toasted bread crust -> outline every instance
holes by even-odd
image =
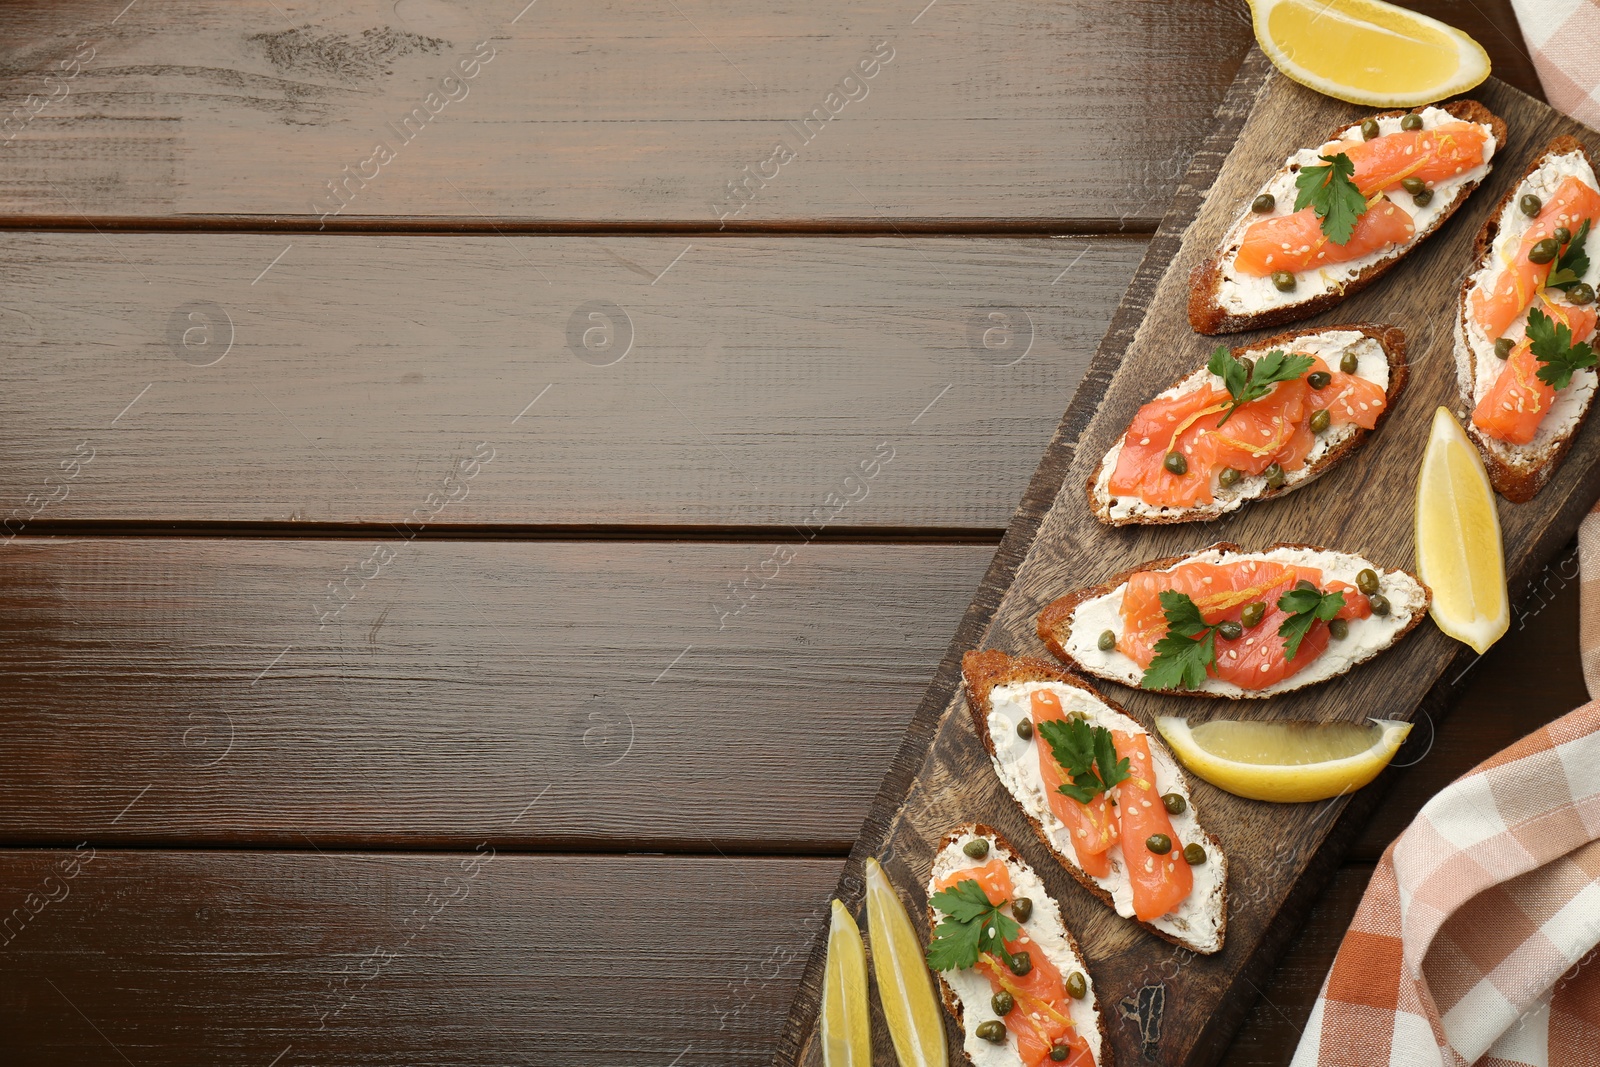
[[[1150,560],[1120,572],[1097,586],[1076,590],[1054,600],[1040,612],[1036,624],[1038,635],[1053,654],[1070,668],[1097,677],[1103,677],[1074,657],[1065,643],[1072,615],[1083,602],[1113,592],[1137,573],[1167,569],[1205,552],[1214,550],[1237,553],[1242,551],[1237,543],[1219,541],[1183,556],[1173,556]],[[1389,568],[1390,573],[1404,573],[1422,588],[1425,599],[1424,609],[1416,612],[1410,622],[1396,633],[1384,651],[1396,644],[1414,629],[1427,614],[1426,606],[1431,603],[1431,589],[1412,573]],[[1200,690],[1185,690],[1171,695],[1231,700],[1280,694],[1238,694]],[[1320,546],[1299,543],[1277,542],[1259,551],[1263,553],[1282,548],[1312,551],[1330,551]],[[1322,682],[1341,676],[1356,664],[1352,663]]]
[[[1339,289],[1317,295],[1302,301],[1241,315],[1228,312],[1216,299],[1222,279],[1222,261],[1227,239],[1191,272],[1188,314],[1192,329],[1210,335],[1263,328],[1300,320],[1331,308],[1375,281],[1449,219],[1469,197],[1478,182],[1465,183],[1462,194],[1410,243],[1364,268]],[[1439,107],[1457,119],[1490,126],[1499,149],[1508,140],[1505,122],[1476,100],[1457,100]],[[1373,114],[1372,118],[1403,116],[1406,110],[1391,110]],[[1347,123],[1337,128],[1328,140],[1333,140],[1353,125]]]
[[[992,838],[999,847],[1020,859],[1022,854],[997,830],[982,823],[972,823],[956,828],[945,835],[933,850],[937,856],[952,842],[968,832]],[[1096,1014],[1097,1027],[1101,1040],[1100,1067],[1113,1067],[1114,1057],[1105,1020],[1106,1004],[1105,996],[1098,996],[1099,1010]],[[964,1033],[964,1016],[959,999],[941,972],[935,971],[945,1008],[956,1021],[958,1030]],[[1087,959],[1071,930],[1067,928],[1063,916],[1063,929],[1070,947],[1087,966]],[[930,931],[937,926],[939,920],[930,902],[926,911]],[[966,1056],[967,1063],[972,1064],[971,1056]]]
[[[1048,681],[1064,684],[1088,693],[1118,713],[1128,715],[1125,709],[1102,694],[1084,679],[1035,657],[1014,657],[997,649],[968,651],[963,658],[963,675],[968,697],[967,704],[977,735],[992,763],[997,754],[986,722],[991,711],[990,692],[996,686],[1019,682]],[[1018,808],[1040,841],[1074,879],[1101,902],[1116,911],[1113,896],[1078,865],[1073,857],[1060,852],[1052,842],[1042,823],[1018,803]],[[1201,948],[1151,924],[1130,918],[1133,922],[1163,940],[1198,953],[1207,954]],[[1218,952],[1226,940],[1228,887],[1224,881],[1221,892],[1221,923],[1218,934]],[[1208,831],[1202,830],[1205,845],[1219,853],[1223,851],[1220,841]],[[1165,747],[1158,736],[1151,732],[1151,744]]]
[[[1409,377],[1404,330],[1381,323],[1360,323],[1293,330],[1231,349],[1236,359],[1251,351],[1288,346],[1304,336],[1352,329],[1378,342],[1384,350],[1389,368],[1387,401],[1372,430],[1359,428],[1351,437],[1309,465],[1307,477],[1275,489],[1271,488],[1238,504],[1239,508],[1290,493],[1310,483],[1354,453],[1385,420],[1393,409]],[[1098,499],[1095,491],[1100,472],[1099,468],[1085,482],[1085,491],[1091,511],[1100,523],[1112,526],[1137,525],[1163,525],[1214,519],[1229,511],[1222,502],[1214,500],[1211,505],[1179,510],[1171,514],[1114,518],[1111,514],[1112,498]],[[1181,383],[1186,376],[1173,382],[1171,388]]]
[[[1498,234],[1499,219],[1509,204],[1518,196],[1524,182],[1552,156],[1581,151],[1593,170],[1597,169],[1594,157],[1583,143],[1574,137],[1563,135],[1552,140],[1492,209],[1474,243],[1474,259],[1460,286],[1457,321],[1454,342],[1457,348],[1458,393],[1467,413],[1465,429],[1483,458],[1492,487],[1508,500],[1517,503],[1526,503],[1538,493],[1561,465],[1594,405],[1591,401],[1568,433],[1557,439],[1553,449],[1541,457],[1530,456],[1527,462],[1517,462],[1497,453],[1489,443],[1489,439],[1472,421],[1474,356],[1465,339],[1469,312],[1468,297],[1471,280],[1484,265]]]

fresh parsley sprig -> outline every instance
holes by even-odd
[[[1543,364],[1536,372],[1538,378],[1556,390],[1566,388],[1575,370],[1595,366],[1597,361],[1596,352],[1589,344],[1581,342],[1574,344],[1570,327],[1564,323],[1559,323],[1535,308],[1530,310],[1527,322],[1527,336],[1531,341],[1531,352]]]
[[[928,947],[927,958],[930,968],[940,971],[963,969],[975,966],[981,952],[993,953],[1009,965],[1011,958],[1004,945],[1005,940],[1015,939],[1021,930],[1019,924],[1000,910],[1001,905],[992,904],[977,880],[965,879],[933,895],[930,903],[943,914]]]
[[[1588,271],[1590,260],[1585,251],[1586,238],[1590,229],[1590,220],[1584,219],[1556,260],[1545,282],[1546,288],[1557,288],[1566,291],[1581,283],[1583,275]]]
[[[1281,350],[1273,350],[1249,366],[1233,356],[1226,346],[1219,346],[1208,360],[1208,370],[1223,380],[1232,400],[1228,409],[1217,423],[1218,428],[1224,424],[1238,408],[1267,394],[1275,384],[1299,378],[1314,365],[1314,358],[1303,355],[1287,355]]]
[[[1316,620],[1329,621],[1346,605],[1343,591],[1325,593],[1315,589],[1302,589],[1297,587],[1285,593],[1278,599],[1278,607],[1291,615],[1280,624],[1278,632],[1285,640],[1286,659],[1294,659],[1304,638]]]
[[[1207,668],[1215,664],[1215,645],[1216,627],[1206,624],[1198,608],[1187,594],[1169,590],[1159,593],[1159,599],[1168,625],[1167,634],[1154,645],[1154,656],[1142,675],[1140,684],[1142,688],[1155,690],[1198,689],[1205,681]]]
[[[1118,760],[1111,732],[1104,727],[1091,725],[1078,719],[1038,721],[1034,727],[1046,741],[1054,757],[1072,781],[1057,787],[1060,793],[1086,804],[1095,797],[1130,777],[1129,758]]]
[[[1322,232],[1336,244],[1344,245],[1351,239],[1358,218],[1368,209],[1367,199],[1351,179],[1356,167],[1345,152],[1330,156],[1319,156],[1325,165],[1302,167],[1296,178],[1297,195],[1294,210],[1299,211],[1310,205],[1319,219]]]

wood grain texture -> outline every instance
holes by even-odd
[[[1185,317],[1186,279],[1260,183],[1291,151],[1360,113],[1288,83],[1253,53],[1145,260],[1044,461],[957,641],[1042,655],[1033,616],[1054,597],[1145,560],[1187,552],[1225,536],[1249,547],[1281,540],[1348,549],[1390,566],[1412,567],[1411,501],[1429,413],[1456,394],[1448,331],[1457,279],[1466,266],[1476,221],[1555,133],[1597,137],[1499,82],[1487,83],[1477,96],[1512,125],[1511,139],[1478,200],[1394,271],[1386,282],[1311,322],[1394,320],[1407,329],[1414,377],[1388,425],[1359,457],[1284,501],[1254,505],[1230,521],[1186,527],[1105,530],[1087,513],[1080,487],[1140,405],[1172,380],[1174,367],[1194,366],[1213,342],[1191,335]],[[1316,880],[1329,872],[1386,783],[1330,805],[1281,806],[1245,801],[1199,783],[1195,802],[1231,854],[1231,906],[1227,946],[1215,956],[1191,960],[1114,916],[1049,863],[992,773],[975,738],[947,661],[908,736],[851,861],[889,851],[892,874],[918,908],[934,841],[953,823],[977,818],[1017,841],[1053,890],[1113,1003],[1144,990],[1161,990],[1164,1012],[1120,1018],[1112,1036],[1119,1061],[1206,1064],[1220,1056],[1247,1003],[1244,983],[1263,978],[1310,899]],[[1112,695],[1145,721],[1154,710],[1285,719],[1355,719],[1375,713],[1408,718],[1424,704],[1441,711],[1450,681],[1471,659],[1470,652],[1426,626],[1375,663],[1323,686],[1254,706],[1220,709],[1203,702],[1115,688]],[[1533,503],[1501,508],[1512,587],[1525,587],[1548,557],[1569,540],[1600,487],[1600,436],[1585,432],[1563,471]],[[802,987],[784,1049],[813,1063],[818,1049],[801,1044],[815,992],[813,967]],[[1013,579],[1004,569],[1024,548],[1027,553]],[[1004,594],[986,629],[984,614],[1001,588]],[[1043,507],[1060,490],[1060,507]]]
[[[517,847],[845,852],[960,612],[993,552],[992,545],[794,545],[792,561],[768,567],[774,545],[431,541],[66,540],[21,538],[0,548],[0,692],[6,693],[6,743],[0,746],[0,842],[69,844],[92,832],[102,844],[459,847],[488,835]],[[759,580],[735,600],[726,586],[744,582],[747,567]]]
[[[305,237],[139,234],[0,234],[7,387],[0,399],[0,522],[81,521],[577,526],[635,524],[1003,528],[1143,249],[1142,239],[752,239]],[[495,455],[468,484],[452,473],[483,441]],[[64,482],[62,465],[84,441],[95,457]],[[873,456],[892,455],[873,479],[859,476]]]
[[[75,878],[65,878],[61,852],[0,852],[0,914],[10,924],[0,936],[0,1020],[11,1065],[231,1063],[299,1067],[310,1064],[525,1065],[645,1063],[691,1065],[751,1064],[766,1059],[813,930],[827,924],[827,894],[842,865],[839,859],[528,855],[497,849],[494,836],[456,852],[432,854],[118,852],[91,844],[79,852]]]

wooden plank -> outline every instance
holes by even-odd
[[[1143,240],[464,238],[125,234],[0,234],[5,416],[0,422],[0,520],[8,530],[58,521],[336,523],[564,526],[638,525],[1001,529],[1141,254]],[[473,455],[494,455],[467,481],[459,470]],[[63,463],[92,452],[93,461],[64,480]]]
[[[736,11],[701,0],[642,6],[624,0],[450,5],[440,0],[348,0],[336,6],[277,0],[196,0],[132,6],[101,0],[39,0],[0,8],[0,94],[13,118],[0,136],[0,214],[48,226],[177,225],[271,227],[653,227],[864,230],[885,233],[966,228],[1049,231],[1071,220],[1079,227],[1148,233],[1157,219],[1251,38],[1247,12],[1236,2],[1116,4],[975,0],[742,4]],[[1500,65],[1533,83],[1525,55],[1493,22],[1516,33],[1506,0],[1470,6],[1432,0],[1419,5],[1475,31]],[[1104,56],[1116,56],[1117,77],[1105,77]]]
[[[1449,337],[1457,283],[1481,218],[1556,133],[1596,136],[1497,81],[1475,94],[1509,122],[1512,133],[1494,172],[1459,219],[1406,259],[1387,282],[1357,296],[1319,321],[1400,320],[1409,332],[1413,379],[1374,447],[1283,503],[1255,506],[1231,521],[1204,526],[1106,530],[1090,516],[1078,489],[1141,404],[1172,381],[1175,367],[1197,366],[1213,343],[1190,333],[1185,315],[1188,270],[1209,252],[1242,203],[1294,148],[1360,113],[1287,82],[1253,52],[1140,269],[1027,494],[956,641],[956,649],[981,645],[1045,655],[1034,631],[1035,614],[1050,599],[1150,558],[1181,554],[1224,536],[1253,547],[1279,541],[1331,544],[1398,567],[1411,565],[1414,479],[1432,409],[1456,396]],[[956,651],[951,652],[913,724],[862,833],[843,884],[849,890],[862,857],[889,852],[891,874],[916,904],[939,836],[952,824],[977,818],[1004,831],[1042,872],[1114,1003],[1152,985],[1164,990],[1163,1018],[1119,1017],[1111,1032],[1118,1059],[1129,1063],[1145,1053],[1171,1063],[1208,1064],[1221,1054],[1248,1001],[1244,984],[1264,977],[1311,898],[1381,793],[1381,788],[1323,805],[1271,805],[1243,800],[1201,784],[1199,800],[1233,860],[1228,945],[1215,956],[1192,959],[1114,916],[1051,863],[992,774],[956,688]],[[1441,704],[1472,653],[1426,625],[1376,663],[1322,686],[1249,708],[1181,705],[1193,714],[1327,720],[1361,718],[1377,707],[1398,718]],[[1572,535],[1600,488],[1600,435],[1592,428],[1580,436],[1564,468],[1534,502],[1501,508],[1510,581],[1521,589]],[[806,1041],[820,973],[812,960],[782,1046],[785,1054],[815,1064],[819,1049]],[[1114,696],[1138,716],[1179,706],[1169,697],[1117,688]]]
[[[7,691],[6,742],[0,749],[0,842],[70,844],[93,832],[100,843],[459,847],[489,835],[516,847],[845,852],[958,616],[993,552],[992,545],[669,544],[339,540],[19,539],[0,549],[0,687]]]
[[[6,1029],[7,1064],[276,1064],[612,1064],[626,1060],[659,1065],[747,1064],[766,1060],[812,932],[827,923],[827,894],[843,862],[836,859],[530,855],[504,851],[495,835],[457,852],[419,855],[324,852],[121,852],[86,844],[74,866],[57,867],[72,852],[0,852],[0,901],[8,924],[0,940],[0,1024]]]

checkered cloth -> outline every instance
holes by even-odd
[[[1546,96],[1552,106],[1591,127],[1600,128],[1600,0],[1513,0],[1513,7]]]

